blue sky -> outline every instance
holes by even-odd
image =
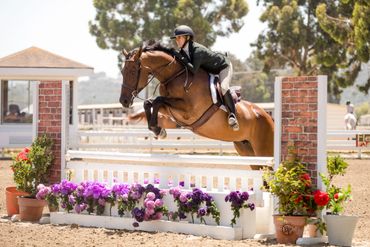
[[[0,41],[0,58],[30,47],[35,46],[90,66],[94,67],[96,73],[103,71],[112,77],[116,77],[119,72],[116,65],[117,61],[117,52],[110,50],[102,50],[96,44],[94,37],[89,34],[88,25],[88,21],[94,19],[95,15],[95,10],[91,0],[0,0],[0,29],[2,33]],[[248,1],[250,10],[245,20],[245,25],[238,34],[234,34],[227,38],[218,38],[212,49],[222,51],[227,51],[235,54],[238,58],[243,60],[247,58],[251,51],[249,44],[255,40],[260,32],[263,28],[263,24],[258,19],[261,12],[255,5],[255,1]]]

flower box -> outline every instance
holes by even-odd
[[[218,226],[199,224],[191,224],[187,222],[178,222],[162,220],[148,221],[141,222],[138,227],[133,227],[134,219],[132,218],[125,218],[109,216],[101,216],[60,212],[50,213],[50,220],[51,224],[76,224],[89,227],[99,227],[111,229],[139,230],[151,232],[169,232],[189,234],[200,236],[209,236],[216,239],[233,240],[238,240],[246,238],[253,238],[255,234],[248,236],[244,236],[242,227]],[[249,228],[250,224],[248,222],[248,226],[244,228]],[[253,232],[252,228],[249,232]]]

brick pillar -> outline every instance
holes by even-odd
[[[51,170],[49,180],[50,184],[51,183],[59,182],[61,178],[61,152],[62,110],[62,81],[41,81],[39,85],[39,113],[38,134],[39,136],[45,133],[51,138],[53,139],[54,144],[53,148],[54,160]]]
[[[281,81],[281,154],[281,160],[284,160],[288,152],[288,146],[294,144],[297,152],[297,156],[301,161],[307,165],[308,170],[310,170],[312,179],[315,184],[317,184],[318,168],[317,164],[318,148],[318,77],[311,77],[303,76],[301,77],[283,77]]]

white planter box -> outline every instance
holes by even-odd
[[[177,222],[161,220],[143,222],[139,223],[139,227],[133,227],[134,219],[130,218],[126,218],[106,216],[101,216],[60,212],[50,213],[50,220],[51,224],[76,224],[89,227],[98,227],[114,229],[139,230],[152,232],[171,232],[189,234],[200,236],[209,236],[216,239],[233,240],[238,240],[246,238],[254,238],[253,229],[247,231],[248,227],[244,227],[244,232],[242,227],[217,226],[198,224],[194,224],[186,222]],[[244,235],[243,232],[247,233],[250,232],[251,236]]]

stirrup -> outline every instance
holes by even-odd
[[[238,131],[239,130],[239,126],[236,116],[234,115],[236,114],[230,113],[228,117],[228,123],[231,128],[235,131]]]

